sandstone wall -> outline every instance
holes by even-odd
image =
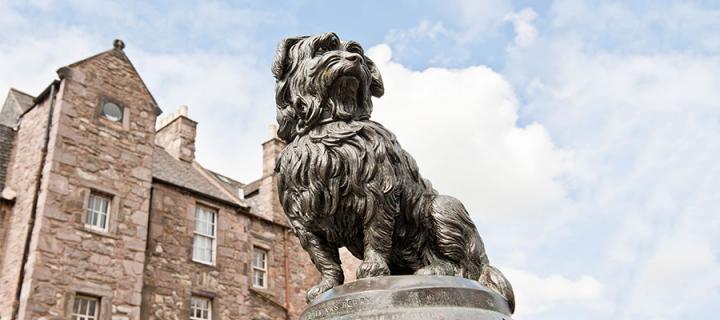
[[[24,249],[28,232],[28,227],[41,156],[49,109],[48,100],[28,112],[23,118],[16,133],[16,141],[24,141],[15,147],[9,167],[6,185],[14,190],[19,191],[13,209],[6,218],[7,223],[5,240],[2,246],[3,257],[0,267],[0,318],[10,320],[14,304],[17,303],[16,294]]]
[[[21,298],[20,319],[51,318],[69,318],[75,293],[91,295],[101,299],[101,319],[139,319],[147,230],[153,147],[154,143],[155,103],[121,50],[111,50],[72,66],[66,75],[59,93],[48,155],[48,161],[39,200],[36,231],[33,235],[29,260]],[[91,191],[104,193],[112,198],[108,231],[96,231],[85,226],[84,219],[88,196]],[[124,107],[123,122],[113,122],[99,114],[100,103],[109,99]]]
[[[292,318],[296,318],[304,307],[304,303],[298,303],[297,293],[305,291],[306,270],[301,270],[302,264],[296,261],[302,259],[297,250],[297,241],[288,236],[286,248],[283,235],[285,228],[239,212],[235,208],[211,200],[182,189],[156,182],[153,187],[151,211],[150,236],[143,294],[143,319],[188,319],[190,310],[189,304],[192,294],[212,298],[214,313],[221,319],[285,319],[286,295],[292,300],[290,309]],[[217,210],[216,258],[214,266],[192,261],[192,250],[195,210],[199,204]],[[253,288],[251,275],[252,269],[251,262],[253,245],[268,250],[268,289]],[[285,258],[288,259],[291,276],[287,290],[285,279]]]
[[[279,201],[277,190],[277,177],[274,171],[277,158],[285,147],[285,143],[274,137],[263,143],[263,175],[259,182],[258,192],[255,196],[253,211],[257,214],[281,224],[287,225],[287,219],[283,211],[281,203]]]
[[[6,233],[6,228],[9,222],[8,222],[12,208],[11,204],[0,199],[0,267],[2,267],[2,262],[4,259],[4,251],[1,250],[4,246]]]
[[[13,128],[0,124],[0,193],[4,188],[5,182],[7,174],[8,166],[12,152],[15,132],[14,132]]]
[[[352,282],[356,280],[356,273],[357,269],[362,262],[363,261],[358,259],[354,256],[345,248],[340,248],[340,257],[345,278],[345,283]]]

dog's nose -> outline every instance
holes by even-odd
[[[362,58],[363,57],[356,53],[345,54],[345,59],[355,62],[356,61],[360,61]]]

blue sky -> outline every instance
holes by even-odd
[[[334,31],[342,38],[360,41],[378,65],[386,82],[386,96],[375,101],[375,118],[394,131],[439,191],[456,196],[466,203],[483,236],[492,262],[507,273],[518,295],[517,319],[712,319],[720,301],[720,138],[720,3],[712,1],[476,1],[293,1],[220,2],[136,1],[0,1],[0,91],[13,87],[36,94],[53,79],[55,69],[110,47],[114,38],[124,39],[127,52],[166,113],[189,104],[191,117],[199,121],[198,160],[207,167],[248,182],[260,176],[260,143],[270,136],[267,127],[274,119],[273,82],[269,68],[277,41],[284,36]]]

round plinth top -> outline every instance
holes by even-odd
[[[318,297],[306,310],[301,317],[302,320],[329,319],[440,319],[511,320],[509,306],[502,297],[475,281],[458,277],[442,276],[425,276],[409,275],[368,278],[345,284],[330,290]]]

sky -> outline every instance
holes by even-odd
[[[277,42],[283,37],[333,31],[341,38],[359,41],[380,69],[385,83],[385,96],[376,100],[373,118],[395,132],[401,144],[415,157],[423,173],[441,193],[453,195],[465,203],[485,242],[491,263],[502,269],[515,288],[517,303],[516,319],[714,319],[720,302],[720,94],[720,5],[715,1],[510,1],[494,0],[416,1],[230,1],[226,2],[37,0],[31,1],[0,0],[0,91],[16,88],[36,95],[55,78],[57,68],[112,47],[112,39],[121,38],[126,44],[126,51],[166,115],[187,104],[192,118],[198,121],[197,158],[204,166],[248,183],[261,175],[261,143],[269,138],[275,112],[271,63]]]

